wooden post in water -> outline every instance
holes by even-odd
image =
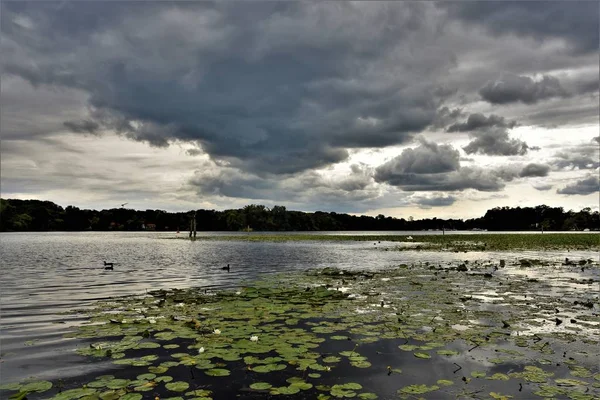
[[[197,231],[196,222],[196,211],[194,211],[193,228],[193,235],[194,241],[196,238]]]

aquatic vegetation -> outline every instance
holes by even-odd
[[[455,251],[467,251],[471,250],[486,251],[525,249],[563,249],[596,250],[600,249],[600,233],[541,233],[521,234],[487,233],[485,234],[470,234],[420,235],[410,239],[403,235],[334,235],[312,234],[266,234],[203,236],[196,239],[198,241],[216,240],[225,241],[279,242],[294,241],[353,241],[382,242],[410,242],[410,246],[405,246],[399,249],[408,250],[432,250]]]
[[[462,390],[485,390],[493,398],[518,398],[522,387],[530,388],[528,394],[582,398],[599,395],[600,374],[595,368],[600,327],[597,321],[598,299],[593,293],[568,292],[561,279],[540,275],[536,281],[530,281],[537,268],[571,268],[559,262],[544,266],[532,261],[523,272],[520,265],[507,265],[519,273],[487,277],[480,272],[489,268],[490,261],[469,261],[468,274],[457,270],[457,266],[410,265],[377,272],[340,270],[333,268],[270,276],[234,291],[222,291],[209,296],[200,289],[156,290],[145,295],[100,302],[89,312],[89,324],[84,324],[69,335],[82,341],[76,352],[81,356],[115,365],[103,375],[68,381],[60,389],[56,383],[14,383],[1,386],[2,394],[61,399],[92,398],[116,398],[137,399],[141,397],[231,398],[240,394],[321,398],[347,398],[374,399],[379,396],[409,398],[455,397]],[[413,371],[430,369],[435,364],[437,373],[425,378]],[[463,354],[477,361],[477,368],[465,365]],[[372,384],[374,377],[389,378],[384,386]],[[566,322],[558,326],[554,321],[557,314]],[[594,274],[591,284],[598,284]]]

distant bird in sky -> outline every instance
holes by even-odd
[[[120,207],[123,207],[129,203],[124,203],[120,205],[122,206]]]

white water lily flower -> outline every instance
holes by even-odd
[[[157,321],[153,318],[149,318],[148,321],[150,324],[155,324],[156,322]]]
[[[331,371],[331,367],[327,366],[326,369],[327,371]]]
[[[250,337],[250,341],[257,342],[258,342],[258,338],[259,339],[257,335],[254,335]]]
[[[183,307],[186,305],[183,303],[178,303],[174,306],[179,307]]]
[[[102,349],[102,345],[101,344],[97,344],[93,346],[95,349],[96,350],[100,350]]]
[[[213,333],[218,335],[222,333],[221,332],[219,329],[214,329]]]
[[[204,353],[205,349],[204,347],[200,347],[198,350],[198,352],[199,354]]]
[[[125,323],[127,323],[127,321],[128,320],[124,319],[120,322],[124,324]]]
[[[241,291],[239,291],[235,292],[236,295],[240,295],[241,293]]]
[[[413,240],[413,237],[411,236],[409,236],[405,239],[409,240]]]

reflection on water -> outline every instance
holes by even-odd
[[[83,372],[72,350],[77,346],[76,340],[62,339],[63,334],[84,319],[63,313],[85,308],[98,300],[115,296],[142,294],[147,290],[192,286],[212,289],[236,287],[263,274],[319,268],[331,266],[348,269],[378,269],[419,262],[444,263],[466,260],[534,258],[553,259],[568,256],[574,259],[590,257],[590,252],[572,253],[549,252],[492,253],[472,252],[464,253],[417,251],[382,251],[398,247],[398,243],[387,242],[285,242],[281,243],[257,242],[165,240],[186,234],[133,232],[105,233],[90,232],[86,233],[23,233],[0,234],[2,257],[0,286],[2,319],[0,330],[2,346],[0,373],[4,382],[22,379],[32,375],[49,379]],[[113,271],[104,270],[103,261],[115,262]],[[202,232],[198,235],[231,235],[231,232],[211,233]],[[366,234],[399,234],[399,232],[362,232]],[[231,272],[220,269],[227,264],[231,265]],[[57,357],[60,357],[60,370],[55,368]],[[413,236],[424,232],[400,232]],[[346,234],[361,234],[357,232],[342,232]]]

